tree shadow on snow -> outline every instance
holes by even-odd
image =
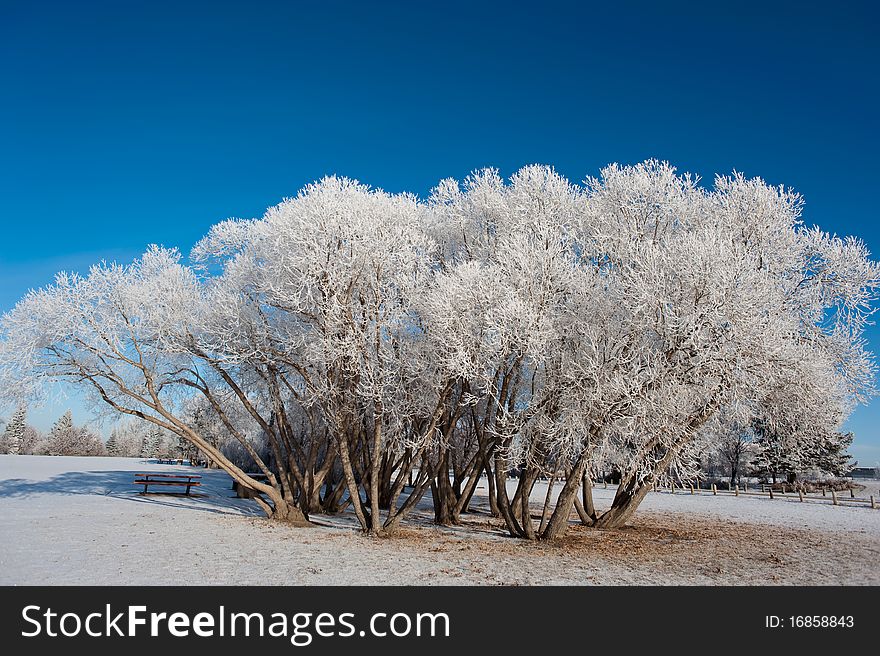
[[[234,514],[250,516],[263,516],[262,512],[254,501],[237,498],[231,489],[231,478],[223,472],[199,470],[201,486],[193,488],[191,496],[180,493],[155,493],[151,490],[147,495],[142,494],[143,486],[134,484],[135,470],[110,471],[66,472],[45,480],[13,479],[0,479],[0,498],[25,498],[35,495],[47,494],[101,496],[140,503],[224,514]]]

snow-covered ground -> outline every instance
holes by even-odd
[[[429,499],[396,538],[378,540],[360,536],[349,516],[313,518],[322,525],[304,530],[264,520],[254,502],[235,498],[227,474],[205,469],[194,470],[203,476],[199,496],[139,495],[132,474],[141,471],[194,473],[191,467],[148,464],[139,459],[0,456],[0,584],[701,584],[880,584],[880,510],[785,498],[651,493],[629,527],[616,531],[596,531],[573,525],[568,537],[556,544],[535,544],[506,537],[502,527],[484,512],[485,497],[476,496],[476,512],[463,517],[467,527],[439,528],[431,525]],[[609,505],[615,489],[598,487],[594,493],[598,508]],[[539,504],[546,489],[539,483],[532,499]],[[859,495],[877,491],[877,481],[859,481],[870,488]]]

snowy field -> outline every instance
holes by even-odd
[[[650,493],[628,528],[599,532],[573,524],[568,536],[557,544],[530,543],[506,537],[503,528],[485,512],[485,497],[476,497],[476,511],[463,517],[468,530],[433,527],[429,499],[396,537],[379,540],[360,536],[349,516],[313,518],[320,526],[300,529],[265,520],[252,501],[234,498],[229,477],[220,471],[144,463],[141,459],[19,456],[0,456],[0,585],[69,584],[595,584],[880,584],[880,509],[814,502],[798,503],[797,497],[769,498]],[[139,495],[133,474],[140,471],[179,472],[203,475],[199,496]],[[598,508],[608,507],[615,489],[595,489]],[[878,481],[858,481],[867,487],[859,496],[878,492]],[[538,484],[532,500],[538,505],[546,490]]]

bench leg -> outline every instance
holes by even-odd
[[[147,492],[147,490],[148,484],[144,484],[144,489],[143,494],[146,494]]]

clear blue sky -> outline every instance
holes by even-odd
[[[614,160],[626,163],[657,157],[707,178],[736,169],[796,188],[807,198],[805,219],[835,233],[859,235],[880,256],[880,229],[877,222],[879,18],[869,4],[755,3],[589,3],[253,2],[0,2],[0,221],[0,311],[7,311],[28,288],[47,284],[58,268],[81,270],[99,259],[130,260],[152,241],[188,250],[213,222],[232,216],[251,217],[324,174],[340,173],[386,189],[426,193],[438,179],[492,164],[506,174],[527,163],[549,163],[576,181]],[[853,452],[865,465],[880,461],[880,401],[858,410],[848,425],[857,435]],[[43,427],[64,410],[63,404],[30,417]],[[880,344],[880,330],[870,332],[875,350]]]

